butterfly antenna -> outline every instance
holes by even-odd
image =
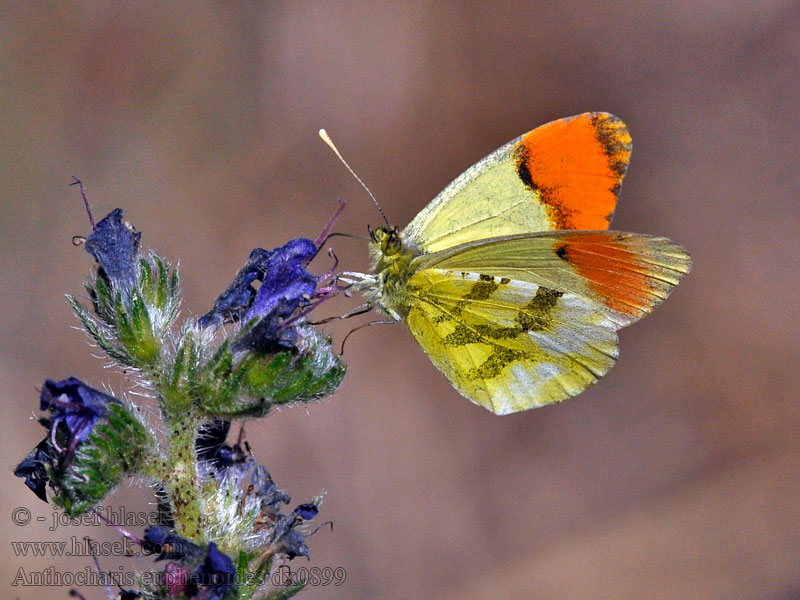
[[[320,129],[319,134],[322,139],[331,149],[343,164],[353,176],[367,192],[372,199],[387,226],[389,226],[389,222],[386,216],[374,195],[364,182],[360,178],[345,160],[329,136],[325,129]]]

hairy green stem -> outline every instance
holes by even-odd
[[[199,480],[195,447],[195,439],[200,419],[191,409],[180,415],[165,415],[167,434],[167,470],[161,474],[172,508],[177,534],[196,542],[205,542],[205,536],[203,522]]]

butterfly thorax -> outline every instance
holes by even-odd
[[[371,241],[369,247],[372,268],[370,274],[354,273],[345,273],[342,280],[351,282],[354,289],[364,294],[366,301],[378,307],[395,319],[404,319],[408,314],[410,303],[409,290],[406,281],[415,273],[411,261],[421,253],[416,247],[406,241],[396,227],[390,228],[383,226],[374,231],[370,230]]]

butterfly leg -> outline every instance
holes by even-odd
[[[308,322],[313,325],[321,325],[332,321],[346,319],[369,312],[375,307],[375,303],[368,302],[359,306],[345,314],[326,318],[316,322]]]
[[[344,354],[345,343],[352,334],[359,330],[375,324],[396,324],[398,321],[391,319],[392,320],[386,319],[388,320],[375,320],[358,326],[350,330],[345,336],[342,342],[340,349],[340,357]]]

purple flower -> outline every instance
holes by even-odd
[[[293,514],[303,520],[307,521],[312,519],[318,514],[319,510],[315,504],[311,503],[305,503],[299,505],[294,509]]]
[[[295,308],[299,305],[301,301],[309,299],[316,289],[317,278],[306,271],[303,267],[313,258],[317,251],[315,244],[311,240],[299,238],[290,241],[284,246],[273,251],[267,262],[267,269],[254,302],[246,316],[247,320],[268,315],[282,302]]]
[[[61,381],[46,380],[40,396],[40,410],[50,410],[52,417],[50,440],[54,449],[65,456],[65,463],[68,467],[76,446],[88,437],[98,419],[107,415],[109,403],[121,404],[116,398],[90,387],[75,377],[70,377]],[[67,428],[67,448],[62,450],[57,441],[58,428],[63,423]]]
[[[305,540],[306,536],[301,532],[294,529],[289,529],[277,542],[277,552],[285,554],[290,561],[298,556],[309,558],[309,550]]]
[[[15,469],[14,475],[18,477],[24,477],[26,486],[30,488],[43,502],[48,502],[46,494],[46,486],[49,480],[47,469],[47,465],[54,466],[54,461],[53,450],[49,438],[45,438],[27,455]]]
[[[168,528],[160,526],[152,526],[145,529],[144,540],[142,547],[145,552],[158,555],[155,559],[156,562],[164,559],[192,562],[198,559],[202,554],[202,548],[189,540],[174,533]]]
[[[297,556],[309,557],[309,550],[305,540],[309,535],[295,528],[296,526],[314,518],[318,513],[318,507],[312,503],[305,503],[297,506],[289,515],[278,515],[272,533],[272,543],[276,553],[285,554],[290,561]]]
[[[293,347],[297,337],[296,331],[285,323],[300,306],[308,302],[316,289],[318,278],[305,270],[305,266],[317,254],[317,248],[312,240],[297,238],[272,251],[253,249],[247,264],[239,271],[231,284],[216,300],[213,309],[199,319],[198,324],[203,327],[230,322],[259,320],[236,344],[236,350],[249,349],[265,352]],[[257,291],[252,285],[256,280],[261,282]]]
[[[51,414],[50,418],[41,418],[40,422],[49,429],[49,435],[36,446],[17,466],[14,472],[16,476],[25,478],[25,484],[42,500],[47,502],[46,487],[49,480],[48,467],[60,469],[70,466],[77,446],[89,437],[97,420],[107,415],[109,403],[121,404],[118,400],[87,385],[74,376],[61,381],[46,380],[42,389],[40,399],[40,407],[42,411],[49,410]]]
[[[119,600],[136,600],[141,598],[141,594],[135,591],[130,590],[126,590],[120,587],[120,590],[116,597]],[[81,593],[74,589],[71,589],[69,593],[70,596],[78,598],[80,600],[87,600]],[[105,588],[111,593],[109,587]]]
[[[124,223],[122,209],[116,208],[97,224],[95,230],[86,238],[84,247],[95,259],[100,267],[100,275],[110,283],[113,289],[123,292],[123,297],[127,297],[127,293],[137,280],[136,267],[135,263],[141,237],[141,233],[134,230]]]
[[[285,323],[293,315],[299,303],[295,301],[279,298],[272,310],[241,336],[232,346],[235,351],[249,350],[264,353],[295,349],[298,336],[296,329]]]
[[[261,510],[267,510],[268,513],[273,514],[277,513],[280,508],[281,503],[288,504],[291,500],[288,495],[277,487],[267,469],[263,465],[258,464],[252,473],[250,481],[253,487],[253,493],[257,495],[261,502]]]
[[[212,325],[239,321],[253,304],[258,291],[251,285],[255,281],[262,281],[269,267],[269,258],[277,251],[268,251],[257,247],[251,252],[247,264],[241,268],[228,288],[217,298],[211,311],[202,316],[198,322],[199,326],[204,328]]]
[[[225,594],[235,583],[236,572],[231,558],[218,550],[214,542],[209,542],[205,559],[198,567],[195,572],[195,578],[200,589],[197,597],[206,600],[221,600]]]
[[[220,600],[235,583],[236,572],[231,558],[219,550],[214,542],[210,542],[205,549],[163,527],[154,526],[146,528],[142,547],[144,551],[154,554],[158,553],[156,561],[170,559],[164,570],[166,586],[170,595],[174,597],[182,594],[186,598],[196,598],[204,600]],[[197,565],[193,573],[182,565]]]

